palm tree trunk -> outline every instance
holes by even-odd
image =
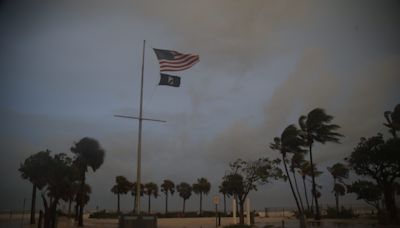
[[[240,200],[239,204],[240,210],[240,217],[239,222],[242,226],[244,223],[244,201],[246,200]]]
[[[69,199],[68,212],[68,218],[72,217],[71,216],[71,211],[72,199]]]
[[[117,213],[120,214],[120,195],[121,194],[117,193]]]
[[[316,220],[320,220],[321,218],[319,208],[317,196],[316,186],[315,179],[314,167],[313,163],[312,152],[312,145],[311,143],[309,147],[310,157],[311,172],[312,176],[312,189],[313,195],[315,202],[315,207],[316,211],[315,218]]]
[[[165,210],[165,214],[168,214],[168,192],[166,192],[166,196],[165,200],[166,198]]]
[[[307,206],[307,210],[310,211],[310,207],[308,197],[306,186],[305,180],[305,176],[302,176],[303,181],[303,185],[305,197]]]
[[[182,209],[183,216],[184,218],[185,212],[185,201],[187,200],[183,199],[183,211]]]
[[[336,210],[338,214],[339,212],[339,197],[338,193],[335,192],[335,196],[336,206]]]
[[[56,228],[56,222],[57,210],[57,206],[59,199],[57,198],[56,197],[53,201],[52,205],[50,206],[51,214],[51,228]]]
[[[315,202],[314,197],[312,197],[311,202],[311,208],[310,206],[311,210],[311,214],[314,215],[314,200]],[[312,192],[311,191],[311,193],[312,193]]]
[[[44,217],[44,228],[51,228],[51,219],[50,210],[49,208],[45,208]]]
[[[200,192],[200,217],[202,214],[202,192]]]
[[[286,161],[284,153],[282,153],[282,159],[284,166],[286,174],[288,178],[292,193],[293,197],[294,197],[299,214],[300,220],[300,227],[302,228],[306,227],[306,224],[304,218],[304,214],[300,206],[294,190],[293,186],[289,173],[286,163]]]
[[[134,201],[134,205],[133,209],[134,215],[136,213],[135,208],[136,210],[135,204],[136,206],[136,195],[133,195]]]
[[[148,197],[148,214],[150,214],[151,206],[151,194],[149,194]]]
[[[383,186],[383,191],[385,206],[389,214],[389,218],[391,223],[394,224],[398,224],[399,222],[399,220],[397,214],[397,209],[394,197],[394,188],[393,184],[389,183],[384,183]]]
[[[224,198],[224,215],[226,215],[226,194],[223,194]]]
[[[294,170],[293,168],[292,172],[294,179],[296,191],[298,196],[301,208],[304,214],[305,209],[304,211],[304,206],[302,200],[299,190],[298,186],[297,181],[296,175]]]
[[[238,214],[239,212],[239,205],[238,207],[239,203],[238,198],[236,194],[234,194],[235,201],[236,211]]]
[[[80,203],[76,202],[75,207],[75,221],[77,221],[79,216],[79,204]]]
[[[334,178],[334,192],[336,207],[336,212],[339,213],[339,198],[338,198],[339,196],[337,192],[335,190],[336,182],[336,178]]]
[[[79,202],[80,206],[79,211],[78,225],[79,227],[83,227],[83,221],[84,203],[84,194],[85,176],[85,172],[83,169],[81,176],[80,196]]]
[[[49,204],[48,204],[46,199],[44,195],[43,194],[42,192],[41,196],[43,201],[44,213],[44,228],[50,228],[50,213]]]
[[[32,194],[31,205],[31,211],[30,220],[30,224],[35,224],[35,211],[36,195],[36,184],[33,184]]]

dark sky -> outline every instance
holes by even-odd
[[[334,122],[343,127],[339,131],[346,136],[340,144],[316,145],[315,158],[319,169],[326,173],[316,180],[323,185],[323,203],[333,203],[332,181],[325,168],[349,155],[361,136],[373,136],[378,132],[385,133],[383,112],[394,108],[400,101],[400,1],[394,1],[149,1],[32,1],[10,0],[0,2],[0,96],[0,119],[1,165],[0,210],[20,208],[24,197],[30,199],[31,185],[19,177],[18,166],[26,157],[41,150],[49,149],[56,153],[64,152],[72,155],[69,150],[73,143],[86,136],[97,138],[107,152],[104,164],[97,172],[88,174],[88,183],[94,188],[88,208],[114,208],[116,198],[110,191],[116,175],[124,175],[132,181],[136,174],[137,121],[114,118],[114,114],[138,115],[141,54],[143,40],[147,41],[145,62],[144,113],[146,117],[167,120],[165,124],[145,122],[143,132],[143,181],[160,183],[167,178],[178,183],[182,181],[192,183],[201,177],[209,178],[213,188],[205,202],[205,208],[212,209],[211,200],[230,162],[238,158],[255,159],[264,156],[273,158],[278,155],[268,148],[269,143],[289,124],[297,122],[298,117],[319,106],[335,117]],[[177,73],[182,79],[180,88],[157,86],[160,68],[151,47],[200,54],[200,62],[191,69]],[[287,183],[273,182],[259,188],[258,192],[250,195],[254,208],[294,205]],[[133,205],[131,196],[123,196],[122,209],[130,209]],[[197,210],[199,197],[193,195],[188,204],[189,210]],[[171,210],[181,209],[181,199],[176,195],[172,199]],[[164,208],[164,197],[153,200],[156,211]],[[346,204],[359,204],[353,195],[346,196]]]

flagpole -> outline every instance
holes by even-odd
[[[143,44],[142,60],[141,77],[141,84],[140,97],[140,101],[139,122],[138,142],[137,147],[137,176],[136,185],[135,206],[135,210],[136,214],[140,215],[140,205],[141,175],[141,146],[142,130],[143,102],[143,98],[144,70],[145,50],[145,45],[146,41],[144,39]]]

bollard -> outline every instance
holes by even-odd
[[[232,212],[233,216],[233,224],[237,224],[237,220],[236,215],[237,211],[236,213],[236,200],[234,199],[232,199],[232,208],[233,214]]]
[[[218,227],[218,204],[215,204],[215,210],[216,214],[215,214],[216,228]]]
[[[246,224],[250,226],[251,225],[250,214],[251,213],[250,210],[250,200],[248,197],[246,200],[246,209],[247,207],[246,214],[247,214],[246,219]]]

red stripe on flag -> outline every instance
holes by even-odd
[[[179,60],[163,60],[159,61],[160,67],[160,71],[178,71],[190,68],[192,66],[199,61],[199,57],[196,55],[192,55],[190,56],[186,56],[186,58]]]
[[[186,64],[180,65],[166,65],[164,66],[160,64],[160,71],[179,71],[187,69],[191,67],[198,62],[199,62],[199,59],[195,59],[190,62]]]
[[[159,63],[162,64],[181,64],[183,63],[192,61],[194,59],[198,59],[198,56],[190,56],[184,59],[178,60],[160,60]]]

